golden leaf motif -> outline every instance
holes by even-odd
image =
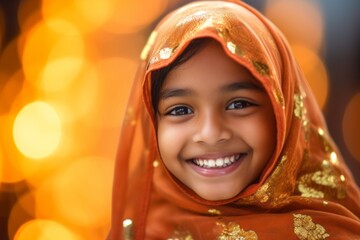
[[[217,238],[219,240],[256,240],[258,239],[257,235],[254,231],[250,230],[247,231],[241,228],[239,224],[232,222],[230,222],[226,224],[223,222],[217,222],[217,227],[220,228],[221,233],[220,234]]]
[[[314,223],[311,217],[307,215],[299,214],[293,214],[294,218],[294,232],[299,239],[304,240],[319,240],[324,239],[330,236],[326,231],[324,227],[319,224]]]

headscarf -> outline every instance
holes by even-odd
[[[203,1],[190,3],[167,15],[155,28],[141,54],[141,61],[133,84],[120,138],[114,176],[111,230],[108,239],[324,239],[360,239],[360,193],[335,144],[329,134],[322,113],[286,40],[279,30],[261,14],[243,2],[231,1]],[[199,38],[210,38],[221,44],[227,56],[250,71],[266,91],[272,104],[276,122],[277,135],[274,153],[257,180],[233,198],[219,201],[209,201],[201,198],[174,177],[165,167],[159,155],[156,136],[156,124],[151,99],[151,90],[152,72],[169,65],[184,51],[191,41]]]

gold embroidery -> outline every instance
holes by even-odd
[[[322,128],[317,128],[317,133],[324,147],[324,151],[328,154],[328,159],[324,159],[321,163],[321,170],[316,169],[315,168],[313,172],[309,172],[301,176],[298,181],[298,190],[303,197],[322,198],[335,198],[342,199],[346,197],[345,183],[345,178],[336,166],[338,165],[338,159],[337,155],[332,148],[330,143],[325,136],[325,132]],[[310,158],[309,154],[305,154],[309,151],[305,151],[304,156],[305,162],[310,162],[309,159]]]
[[[304,176],[300,178],[300,181],[298,185],[298,190],[301,194],[302,197],[313,198],[324,198],[324,193],[308,186],[306,183],[302,183],[307,181],[303,179],[307,176]]]
[[[314,223],[311,217],[306,215],[300,214],[293,214],[294,218],[294,232],[299,239],[304,240],[309,240],[307,239],[316,240],[324,239],[330,236],[326,231],[324,227],[319,224]]]
[[[335,196],[339,199],[346,197],[345,189],[341,185],[342,179],[344,179],[343,175],[337,176],[335,175],[333,170],[328,160],[323,160],[322,165],[322,170],[306,174],[299,178],[298,189],[302,197],[325,198],[325,194],[323,191],[317,190],[313,187],[312,188],[313,184],[317,184],[319,186],[328,187],[323,189],[329,194]],[[332,189],[336,189],[336,193],[334,193]]]
[[[325,135],[325,131],[321,128],[319,126],[318,130],[318,134],[322,143],[323,143],[323,147],[325,152],[330,154],[330,153],[334,152],[334,151],[330,143],[326,137]]]
[[[253,61],[253,63],[252,61],[253,65],[258,72],[259,73],[262,75],[269,75],[270,69],[269,71],[269,67],[266,64],[259,61]]]
[[[232,222],[230,222],[226,224],[223,222],[217,222],[216,224],[219,231],[220,231],[220,235],[216,238],[219,240],[256,240],[258,239],[257,235],[254,231],[250,230],[246,231],[240,227],[240,225],[236,223]]]
[[[294,114],[297,118],[302,119],[304,115],[303,112],[304,105],[303,101],[303,97],[299,94],[294,94]]]
[[[221,213],[219,210],[215,209],[209,209],[208,212],[210,215],[220,215]]]
[[[336,186],[335,180],[335,176],[332,175],[327,172],[320,171],[314,172],[310,179],[315,183],[319,185],[326,186],[333,188],[337,187]]]
[[[276,167],[274,171],[269,177],[266,181],[254,194],[247,197],[242,198],[238,203],[248,203],[259,202],[264,205],[277,206],[281,205],[287,202],[289,194],[292,194],[292,190],[288,187],[288,182],[279,179],[283,179],[284,174],[288,174],[283,170],[288,163],[286,154],[283,154],[279,160],[278,166]]]
[[[273,94],[277,102],[281,105],[283,109],[285,109],[285,105],[284,101],[283,96],[281,93],[281,91],[277,90],[279,89],[275,87],[273,91]]]

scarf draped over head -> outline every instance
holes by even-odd
[[[285,39],[278,29],[262,15],[244,3],[235,1],[222,1],[193,2],[167,15],[155,28],[141,54],[141,62],[133,84],[120,138],[119,148],[115,168],[111,228],[108,239],[325,239],[330,236],[336,239],[356,239],[360,234],[360,196],[359,191],[336,146],[329,135],[322,113]],[[151,73],[170,64],[184,51],[191,41],[200,38],[210,38],[220,43],[227,56],[248,69],[264,88],[271,101],[276,121],[277,134],[274,154],[257,180],[232,199],[217,201],[209,201],[201,198],[174,177],[164,166],[158,152],[156,133],[156,121],[151,99]]]

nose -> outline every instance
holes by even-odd
[[[221,113],[215,112],[210,112],[199,115],[199,119],[200,120],[196,121],[195,132],[193,136],[193,141],[197,143],[204,143],[210,145],[215,145],[224,142],[228,140],[232,137],[232,133],[224,118]]]

